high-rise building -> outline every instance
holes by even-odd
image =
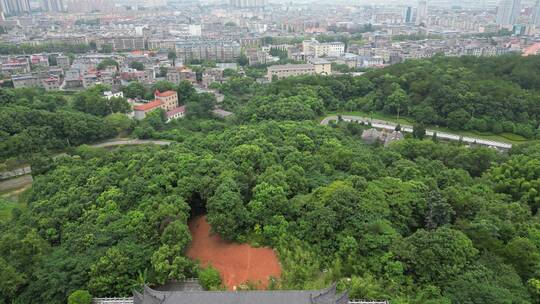
[[[426,25],[427,23],[428,11],[428,7],[427,0],[420,0],[418,3],[417,13],[416,18],[416,25],[420,25],[422,24]]]
[[[413,12],[412,11],[412,7],[409,6],[405,9],[404,14],[404,19],[403,17],[404,23],[411,23],[412,21],[412,16]]]
[[[537,0],[536,4],[533,9],[533,17],[532,24],[538,27],[540,27],[540,0]]]
[[[4,12],[5,14],[14,15],[23,13],[27,13],[31,11],[30,3],[29,0],[0,0],[0,10]]]
[[[520,13],[521,7],[521,0],[501,0],[497,9],[496,23],[500,26],[509,26],[515,24]]]
[[[41,7],[43,11],[52,12],[59,12],[64,11],[64,7],[63,2],[62,0],[41,0],[40,3]]]

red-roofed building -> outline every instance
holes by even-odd
[[[151,111],[157,109],[162,109],[169,113],[176,118],[182,117],[185,111],[185,107],[183,110],[176,110],[184,107],[178,107],[178,96],[176,91],[170,90],[163,92],[156,91],[154,100],[146,104],[140,105],[134,107],[134,115],[135,119],[141,120],[145,118],[146,114]],[[169,120],[169,117],[166,118]]]
[[[144,119],[147,113],[151,111],[156,109],[163,108],[163,102],[160,100],[154,100],[150,102],[145,104],[134,106],[133,111],[134,109],[134,115],[135,119],[140,120]]]
[[[171,120],[181,118],[185,116],[186,108],[185,106],[181,106],[167,112],[166,114],[167,122],[170,122]]]
[[[164,105],[163,108],[165,111],[169,111],[174,109],[178,107],[179,102],[177,92],[172,90],[169,90],[164,92],[160,92],[156,90],[155,93],[155,99],[158,100],[162,101]]]
[[[51,90],[59,90],[60,88],[60,83],[59,78],[53,77],[48,77],[50,78],[43,79],[42,82],[43,87],[48,91]]]

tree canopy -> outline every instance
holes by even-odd
[[[529,113],[520,110],[534,105],[535,78],[520,78],[522,60],[530,65],[538,59],[518,59],[511,56],[492,59],[447,58],[405,63],[399,67],[369,72],[367,76],[293,77],[262,86],[248,77],[233,76],[217,88],[226,96],[222,105],[237,112],[234,119],[219,119],[209,115],[215,101],[211,95],[199,94],[188,83],[174,84],[160,82],[150,89],[130,84],[129,91],[144,95],[157,88],[175,89],[192,114],[173,123],[165,123],[163,111],[151,111],[143,121],[130,125],[111,112],[89,114],[77,111],[60,95],[31,90],[0,90],[2,137],[7,139],[6,149],[25,149],[29,145],[16,143],[21,133],[38,134],[61,147],[66,139],[79,144],[135,126],[134,135],[140,138],[168,139],[174,143],[168,146],[146,145],[103,150],[82,146],[68,150],[65,156],[34,161],[39,170],[26,197],[26,208],[14,208],[0,223],[0,289],[4,303],[65,303],[70,295],[126,296],[144,284],[157,285],[196,276],[208,290],[222,289],[220,276],[212,267],[202,268],[185,254],[191,240],[187,221],[204,213],[214,232],[228,240],[272,247],[278,252],[283,274],[272,282],[272,288],[293,289],[316,289],[335,282],[353,298],[388,299],[393,303],[537,303],[540,295],[540,226],[538,221],[540,202],[540,144],[534,142],[513,148],[509,153],[424,138],[424,126],[430,122],[418,120],[414,135],[387,146],[363,144],[359,134],[369,126],[342,121],[325,127],[315,119],[328,111],[358,107],[413,116],[418,105],[425,105],[430,116],[457,119],[462,127],[481,114],[506,124],[534,126],[534,107]],[[493,105],[494,99],[470,98],[467,87],[475,87],[484,81],[499,83],[492,91],[508,85],[516,90],[505,91],[505,98],[530,96],[525,108],[510,102]],[[476,63],[506,62],[507,69]],[[441,104],[434,94],[454,97]],[[446,83],[445,75],[466,80]],[[438,80],[423,71],[422,66],[438,75]],[[37,141],[32,151],[39,151],[43,142]],[[73,99],[85,98],[85,92]]]

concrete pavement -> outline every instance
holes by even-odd
[[[426,129],[426,136],[432,136],[436,132],[439,139],[454,141],[458,141],[461,139],[462,142],[470,144],[474,144],[504,150],[511,149],[512,145],[508,143],[501,142],[466,136]],[[355,121],[367,123],[371,122],[372,126],[377,129],[394,130],[396,126],[396,124],[392,122],[382,120],[366,118],[366,117],[346,115],[342,115],[341,118],[345,121]],[[337,121],[339,116],[333,115],[325,118],[321,121],[321,125],[326,125],[331,121]],[[412,133],[413,127],[409,125],[401,125],[401,129],[403,132]]]

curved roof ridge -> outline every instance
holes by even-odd
[[[174,291],[162,291],[153,289],[147,285],[145,285],[145,291],[152,293],[162,294],[173,293],[231,293],[231,294],[247,292],[264,292],[269,293],[292,292],[315,293],[322,294],[336,287],[331,286],[327,288],[318,290],[238,290],[234,291],[230,290],[217,291],[213,290],[214,291],[198,290]]]

